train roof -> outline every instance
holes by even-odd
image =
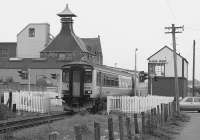
[[[133,70],[125,69],[117,67],[113,67],[105,65],[94,65],[94,69],[95,67],[99,69],[104,69],[114,72],[122,73],[130,75],[134,75],[135,73],[135,71]],[[137,70],[136,73],[138,73]]]

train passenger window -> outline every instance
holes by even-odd
[[[117,78],[115,78],[114,82],[114,86],[117,87],[119,86],[119,79]]]
[[[97,84],[99,87],[102,81],[102,86],[111,87],[118,87],[119,85],[119,80],[117,76],[109,74],[105,74],[105,73],[98,72],[97,75]]]
[[[92,71],[85,71],[84,78],[84,83],[92,83]]]
[[[112,77],[111,82],[111,86],[114,87],[115,85],[114,79]]]

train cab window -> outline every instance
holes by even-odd
[[[63,71],[63,77],[62,75],[63,80],[62,78],[63,82],[68,83],[69,83],[69,71]]]
[[[102,76],[101,72],[97,72],[97,86],[99,86],[103,83],[101,83],[102,79],[101,81],[101,74]]]
[[[92,83],[92,71],[85,71],[84,78],[84,83]]]

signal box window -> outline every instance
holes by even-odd
[[[29,28],[29,37],[35,37],[35,28]]]
[[[165,76],[165,64],[161,63],[150,63],[149,66],[149,73],[151,74],[155,74],[157,76]]]

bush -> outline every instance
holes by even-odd
[[[6,119],[8,112],[8,107],[6,105],[0,104],[0,120],[2,120]]]

